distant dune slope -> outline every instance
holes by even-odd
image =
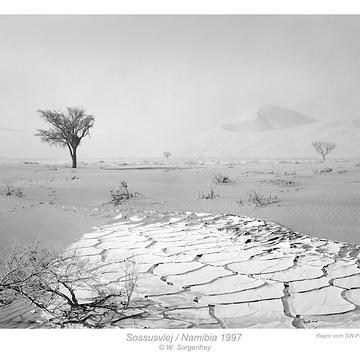
[[[317,157],[310,143],[317,140],[336,142],[337,148],[330,156],[341,157],[358,157],[360,153],[360,129],[354,121],[338,121],[323,119],[318,119],[290,109],[277,106],[267,105],[261,107],[258,111],[246,116],[242,121],[235,122],[224,126],[188,136],[182,143],[175,153],[187,156],[238,157]]]
[[[282,107],[270,105],[266,105],[261,107],[253,117],[246,120],[224,125],[223,128],[227,130],[241,132],[262,131],[291,128],[313,123],[319,121],[311,117],[290,109]]]

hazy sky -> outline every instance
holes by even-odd
[[[267,104],[290,106],[304,102],[327,104],[341,108],[356,106],[360,98],[360,17],[356,16],[232,16],[0,16],[0,156],[15,157],[46,157],[67,158],[67,151],[48,147],[32,134],[45,125],[36,113],[37,109],[61,109],[67,106],[80,105],[96,116],[96,123],[90,139],[86,139],[80,151],[79,157],[107,157],[160,155],[187,134],[200,131],[238,120],[247,109]]]

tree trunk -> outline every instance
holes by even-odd
[[[72,159],[72,168],[77,168],[77,158],[76,149],[75,147],[72,151],[71,155]]]

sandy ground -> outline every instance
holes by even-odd
[[[311,237],[289,230],[274,223],[247,217],[193,213],[136,211],[118,215],[115,223],[99,227],[81,238],[65,250],[65,254],[82,260],[86,267],[87,281],[72,288],[79,303],[88,303],[98,296],[97,288],[117,293],[131,284],[133,274],[137,280],[128,310],[132,315],[114,321],[109,317],[106,327],[135,328],[298,328],[359,328],[360,284],[360,246]],[[26,325],[33,327],[49,324],[45,319],[34,322],[34,313],[25,313],[21,307],[9,306],[6,311],[0,312],[0,326]],[[135,266],[127,267],[130,261]]]
[[[163,298],[155,307],[175,308],[171,324],[159,314],[153,314],[158,321],[152,322],[150,327],[220,327],[262,326],[279,327],[302,327],[304,319],[309,327],[357,324],[358,294],[358,249],[311,238],[328,239],[350,244],[360,244],[360,168],[356,160],[320,162],[316,160],[258,161],[203,160],[199,161],[170,161],[165,163],[144,161],[133,163],[102,163],[82,164],[75,170],[66,166],[32,163],[4,163],[0,165],[0,250],[5,253],[14,245],[25,245],[38,239],[43,246],[62,250],[96,237],[96,249],[90,249],[91,256],[98,257],[107,266],[116,266],[126,254],[144,251],[141,263],[150,264],[148,269],[143,268],[145,279],[152,277],[156,283],[139,288],[139,296],[143,296],[148,289],[162,291],[166,284],[175,284],[177,295]],[[143,230],[134,245],[131,240],[119,253],[117,242],[114,251],[108,247],[107,257],[94,254],[110,239],[100,237],[101,229],[131,232],[131,226],[125,222],[123,231],[114,217],[120,214],[132,214],[133,211],[154,210],[162,218],[168,214],[189,212],[216,214],[236,214],[241,225],[248,216],[273,222],[283,225],[253,225],[254,239],[265,247],[259,254],[259,263],[243,258],[248,242],[244,239],[233,246],[233,237],[226,234],[218,239],[217,219],[200,233],[196,225],[186,226],[187,218],[181,219],[190,233],[185,239],[194,238],[192,243],[178,241],[170,245],[184,257],[173,262],[169,254],[154,254]],[[36,313],[30,312],[20,301],[0,311],[1,327],[38,327]],[[109,203],[111,190],[116,190],[120,181],[127,181],[130,192],[138,194],[117,207]],[[257,208],[247,200],[252,191],[278,197],[279,203]],[[274,266],[273,276],[290,275],[279,285],[257,268],[263,266],[267,269]],[[277,240],[281,249],[286,247],[280,254],[276,245],[269,256],[267,239],[278,231],[282,234]],[[157,241],[175,235],[173,225],[164,224],[164,234],[156,235]],[[6,185],[21,189],[23,197],[5,195]],[[231,182],[217,185],[213,176],[220,173],[229,177]],[[200,199],[199,194],[208,192],[210,186],[217,195],[212,199]],[[255,307],[246,308],[253,295],[264,300]],[[303,259],[313,254],[317,259],[304,260],[304,274],[298,261],[299,250]],[[190,285],[199,287],[189,293],[190,298],[184,299],[182,293]],[[190,308],[176,312],[176,307],[186,300]],[[263,322],[269,309],[279,315]],[[105,271],[105,278],[119,275],[118,269],[112,269],[109,274]],[[186,316],[197,318],[203,316],[204,322],[185,320]],[[314,311],[313,304],[324,304],[323,299],[330,299],[325,308],[320,305]],[[212,292],[210,284],[219,282],[219,288]],[[246,313],[251,308],[258,315],[254,318]],[[325,324],[317,318],[325,311]],[[339,317],[338,306],[348,315]],[[247,290],[249,276],[255,283]],[[237,253],[237,257],[230,260],[225,256]],[[158,279],[159,275],[167,279],[164,284]],[[198,259],[199,251],[208,255]],[[292,229],[298,233],[292,241]],[[304,246],[298,244],[299,240],[307,242]],[[305,264],[307,260],[321,263]],[[130,323],[123,326],[143,326]],[[216,242],[206,240],[210,235]],[[235,285],[240,287],[234,294]],[[135,236],[127,233],[120,236]],[[309,235],[303,239],[301,234]]]
[[[190,211],[214,213],[229,213],[254,217],[274,221],[296,231],[313,236],[351,243],[360,243],[360,224],[360,168],[355,160],[339,161],[329,160],[323,163],[316,160],[260,161],[240,161],[215,160],[211,161],[184,162],[172,161],[165,164],[142,162],[127,165],[107,163],[82,164],[75,171],[63,165],[50,165],[14,163],[4,163],[0,165],[0,191],[5,190],[5,183],[22,189],[25,196],[21,197],[0,195],[0,249],[5,250],[13,245],[22,244],[37,240],[44,244],[61,249],[68,245],[95,226],[105,224],[115,216],[116,212],[130,209],[168,211]],[[110,199],[110,190],[116,189],[120,180],[127,180],[130,192],[139,192],[139,195],[117,207],[106,204]],[[281,200],[278,204],[257,208],[247,203],[249,193],[254,190],[267,194],[275,195]],[[230,177],[233,182],[226,184],[215,184],[213,176],[217,172]],[[218,196],[213,199],[199,199],[199,192],[207,193],[209,185],[213,187]],[[331,167],[331,172],[319,174],[313,172]]]

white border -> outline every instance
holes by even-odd
[[[360,2],[355,0],[260,0],[30,0],[0,0],[0,13],[5,14],[352,14],[360,13]]]
[[[111,330],[54,330],[0,330],[1,348],[1,359],[47,360],[68,359],[104,360],[139,359],[164,359],[168,360],[185,359],[259,359],[294,360],[298,359],[307,360],[318,359],[322,360],[335,359],[343,359],[351,356],[357,359],[360,339],[360,330],[303,330],[299,329],[287,330],[258,330],[254,329],[204,330],[135,330],[131,329]],[[139,335],[181,334],[185,333],[198,334],[217,334],[220,340],[221,334],[232,333],[242,333],[241,341],[229,343],[219,341],[213,342],[204,342],[200,344],[213,346],[210,351],[177,351],[159,350],[163,342],[130,342],[126,340],[129,333]],[[346,334],[351,333],[358,336],[351,339],[346,339]],[[318,334],[331,335],[331,338],[320,338]],[[341,339],[332,336],[341,334],[345,337]],[[201,343],[186,343],[191,346]]]
[[[116,359],[182,359],[187,358],[226,359],[288,359],[336,359],[348,357],[358,357],[360,337],[360,330],[331,330],[327,329],[315,330],[265,330],[233,329],[216,331],[212,330],[193,330],[192,332],[204,334],[238,333],[244,334],[242,340],[236,343],[215,343],[212,350],[208,352],[160,351],[158,343],[130,343],[126,341],[126,336],[129,332],[141,334],[156,334],[176,332],[185,332],[180,330],[101,330],[97,331],[76,330],[0,330],[0,359],[7,359],[45,360],[62,359]],[[261,0],[242,1],[230,0],[184,0],[180,1],[168,0],[138,0],[126,1],[104,0],[100,1],[88,0],[27,0],[0,0],[0,14],[7,14],[355,14],[360,13],[360,2],[347,0],[336,1],[306,0],[296,2],[289,0],[275,0],[271,1]],[[331,338],[321,338],[316,334],[329,334]],[[346,334],[355,334],[354,338],[346,338]],[[334,338],[338,334],[344,338]]]

